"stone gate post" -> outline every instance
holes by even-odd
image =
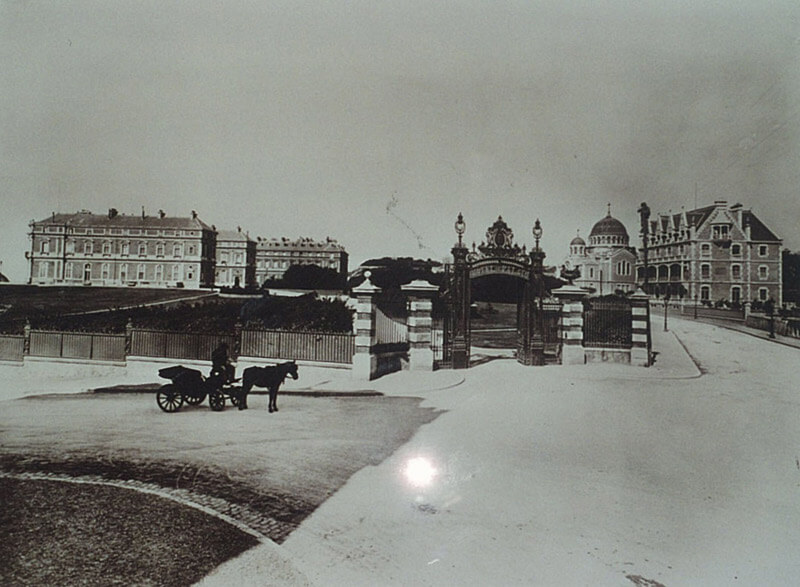
[[[409,370],[433,371],[434,355],[431,347],[432,337],[432,296],[438,291],[438,287],[422,280],[416,280],[400,287],[409,297],[409,314],[407,323],[409,347]]]
[[[649,297],[640,288],[630,297],[632,308],[632,332],[631,365],[650,367],[652,344],[650,322]]]
[[[355,343],[355,353],[353,357],[352,376],[361,380],[370,380],[377,367],[377,360],[372,354],[372,348],[375,343],[375,296],[382,290],[370,282],[371,272],[367,271],[365,274],[366,280],[351,291],[356,298]]]
[[[585,363],[585,355],[583,345],[583,299],[588,295],[586,291],[572,284],[568,284],[552,291],[553,295],[559,299],[562,303],[562,365],[576,365]]]

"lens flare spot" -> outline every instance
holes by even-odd
[[[429,460],[421,457],[417,457],[409,460],[406,465],[405,470],[405,475],[410,484],[417,487],[421,487],[429,485],[433,480],[437,472]]]

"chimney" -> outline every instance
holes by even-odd
[[[166,215],[165,211],[163,209],[159,209],[158,213],[160,219],[163,219]]]
[[[115,208],[109,208],[108,213],[108,218],[111,219],[115,218],[118,214],[118,210]]]
[[[730,207],[730,209],[732,214],[735,219],[737,225],[741,227],[742,223],[742,203],[737,203]]]
[[[145,208],[146,207],[142,206],[142,210],[141,215],[143,220],[144,219],[146,215],[145,214]]]
[[[192,217],[193,219],[197,219],[198,213],[194,210],[191,211]]]
[[[714,203],[715,208],[723,208],[727,207],[727,201],[722,199],[718,200],[715,200]]]

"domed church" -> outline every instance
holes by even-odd
[[[608,211],[606,216],[594,224],[589,235],[589,244],[578,234],[570,243],[569,254],[564,263],[565,269],[572,271],[577,270],[579,276],[573,280],[574,285],[590,290],[595,295],[608,295],[619,291],[626,292],[636,290],[635,264],[636,260],[635,248],[629,246],[629,238],[625,225],[611,215],[610,204],[608,204]]]

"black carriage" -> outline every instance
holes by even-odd
[[[199,405],[208,397],[210,408],[214,411],[223,411],[227,398],[235,407],[239,405],[241,388],[231,386],[238,380],[229,378],[225,372],[213,369],[207,378],[198,370],[178,365],[160,369],[158,373],[161,378],[169,379],[171,383],[163,385],[157,392],[157,403],[162,410],[169,413],[179,410],[184,403],[191,405]]]

